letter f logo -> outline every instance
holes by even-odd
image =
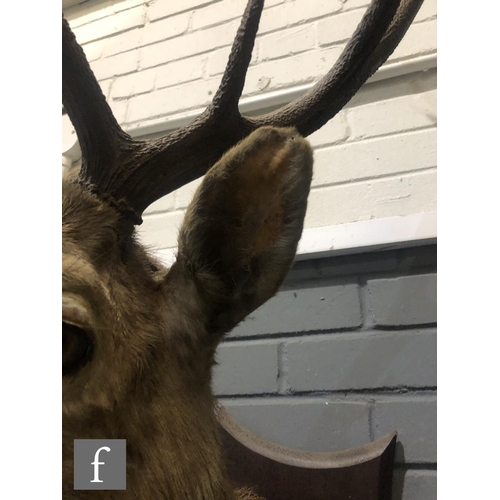
[[[102,483],[103,481],[99,479],[99,465],[103,465],[106,463],[102,462],[99,462],[99,455],[100,451],[105,450],[103,451],[109,452],[111,451],[109,447],[105,446],[103,446],[96,451],[94,459],[94,460],[95,461],[90,464],[94,466],[94,479],[89,482],[94,483]]]
[[[73,469],[74,485],[74,490],[126,490],[127,471],[126,464],[126,439],[81,439],[79,440],[74,440]]]

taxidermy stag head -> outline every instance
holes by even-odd
[[[63,311],[62,315],[63,387],[63,493],[65,498],[96,498],[193,500],[257,498],[247,491],[234,491],[225,473],[211,389],[211,372],[216,348],[223,335],[276,293],[291,265],[301,235],[312,173],[312,150],[304,137],[312,133],[334,116],[393,52],[419,9],[422,0],[374,0],[338,61],[326,76],[308,93],[273,113],[252,119],[240,115],[238,107],[264,1],[249,0],[221,83],[211,105],[189,126],[156,140],[136,141],[119,127],[67,22],[63,18],[63,103],[78,135],[82,153],[82,166],[77,176],[63,180]],[[141,223],[141,214],[151,203],[202,175],[206,175],[187,211],[179,236],[177,262],[166,270],[137,243],[134,226]],[[127,491],[73,491],[73,439],[127,439]]]

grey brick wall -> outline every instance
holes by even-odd
[[[436,407],[437,403],[436,346],[436,245],[297,262],[278,294],[239,325],[219,348],[213,384],[215,393],[230,412],[252,431],[269,440],[298,449],[317,451],[334,451],[362,445],[394,430],[399,432],[394,481],[394,500],[436,500]]]

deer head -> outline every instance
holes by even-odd
[[[66,498],[205,499],[252,498],[250,493],[234,492],[224,473],[210,383],[215,350],[221,338],[249,314],[276,293],[292,262],[302,230],[312,172],[312,151],[304,137],[321,127],[341,109],[396,48],[418,10],[423,0],[374,0],[334,68],[308,93],[273,113],[252,119],[240,115],[238,107],[264,1],[249,0],[222,81],[211,105],[189,126],[156,140],[136,141],[119,127],[67,22],[63,18],[63,103],[76,130],[82,151],[82,166],[77,176],[63,180],[63,490]],[[206,175],[186,214],[179,236],[177,262],[166,270],[136,242],[134,230],[146,208],[156,200],[202,175]],[[127,438],[127,490],[122,492],[73,491],[73,439]]]

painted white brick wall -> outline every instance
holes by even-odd
[[[90,0],[64,12],[85,52],[119,122],[125,127],[136,127],[191,111],[201,111],[210,101],[219,83],[246,0],[185,0],[178,2],[167,0]],[[315,170],[305,228],[317,227],[436,210],[436,72],[432,69],[366,85],[344,110],[310,138],[315,150]],[[251,65],[249,69],[243,97],[259,95],[316,81],[330,69],[362,16],[370,0],[266,0],[265,7]],[[146,213],[139,233],[143,241],[153,249],[176,247],[177,230],[182,222],[184,211],[201,180],[197,180],[151,205]],[[388,64],[409,62],[436,54],[436,0],[425,0],[422,8],[402,43],[391,57]]]

